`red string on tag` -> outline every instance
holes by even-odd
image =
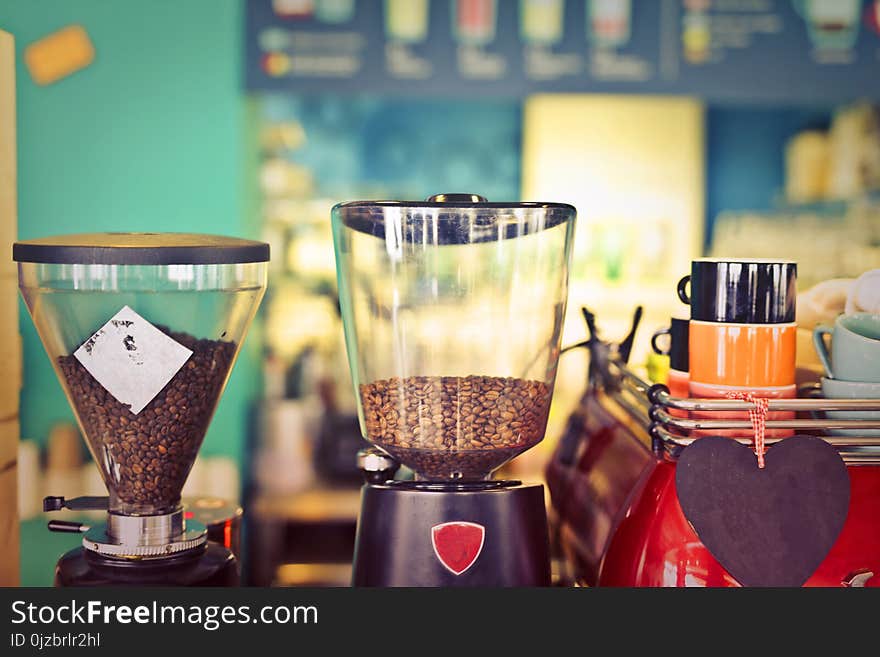
[[[749,418],[752,423],[754,435],[753,440],[759,468],[763,469],[765,466],[764,458],[766,450],[765,443],[765,427],[769,404],[769,399],[755,396],[751,393],[733,392],[728,392],[727,397],[731,399],[736,399],[748,401],[754,404],[753,408],[749,410]]]

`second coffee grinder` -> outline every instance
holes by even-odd
[[[423,202],[348,202],[334,207],[332,214],[340,297],[349,361],[356,390],[363,436],[376,447],[363,452],[360,464],[367,477],[357,529],[353,584],[365,586],[539,586],[551,583],[543,486],[491,479],[493,472],[544,437],[555,378],[566,302],[575,210],[571,205],[544,203],[490,203],[480,196],[449,194],[434,196]],[[414,481],[393,480],[399,462],[415,472]]]

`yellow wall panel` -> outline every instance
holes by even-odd
[[[10,506],[0,511],[0,565],[0,586],[18,586],[20,581],[19,568],[20,553],[17,499],[17,470],[14,466],[0,473],[0,498],[4,506]]]
[[[0,276],[0,421],[18,415],[19,399],[22,380],[22,346],[17,324],[18,306],[18,299],[17,278],[12,276]]]
[[[18,332],[18,308],[15,266],[11,259],[12,243],[15,239],[17,223],[16,204],[15,88],[14,41],[10,34],[0,31],[0,380],[0,487],[0,586],[18,585],[19,579],[19,538],[16,463],[19,439],[18,408],[18,395],[21,383],[21,344]]]
[[[530,97],[524,106],[522,195],[525,200],[558,201],[574,204],[578,214],[564,343],[569,344],[583,340],[587,332],[579,309],[585,304],[596,314],[603,339],[620,340],[628,330],[634,308],[643,303],[646,311],[633,356],[636,365],[646,362],[650,333],[669,322],[671,314],[687,317],[688,309],[676,299],[675,286],[679,278],[689,272],[689,261],[702,252],[704,228],[704,107],[698,100],[682,97],[572,94],[549,94]],[[558,434],[567,411],[576,403],[585,383],[586,357],[572,353],[561,358],[549,435]]]
[[[16,155],[14,42],[10,34],[0,31],[0,245],[4,249],[0,255],[0,275],[15,273],[15,266],[11,259],[11,244],[16,236]]]

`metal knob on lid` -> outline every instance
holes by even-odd
[[[446,194],[438,194],[427,197],[426,202],[433,203],[486,203],[488,202],[486,198],[482,196],[474,194],[450,193]]]

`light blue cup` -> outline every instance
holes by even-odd
[[[821,379],[823,395],[826,399],[877,399],[880,407],[880,383],[871,383],[844,381],[826,378]],[[880,410],[877,411],[825,411],[826,416],[830,419],[849,420],[868,420],[880,423]],[[857,429],[838,429],[829,431],[832,435],[851,436],[880,437],[880,429],[875,430]]]
[[[814,346],[828,377],[842,381],[880,383],[880,314],[864,313],[855,313],[838,317],[833,328],[825,326],[815,327],[813,334]],[[830,357],[825,340],[826,335],[831,336],[832,343]]]

